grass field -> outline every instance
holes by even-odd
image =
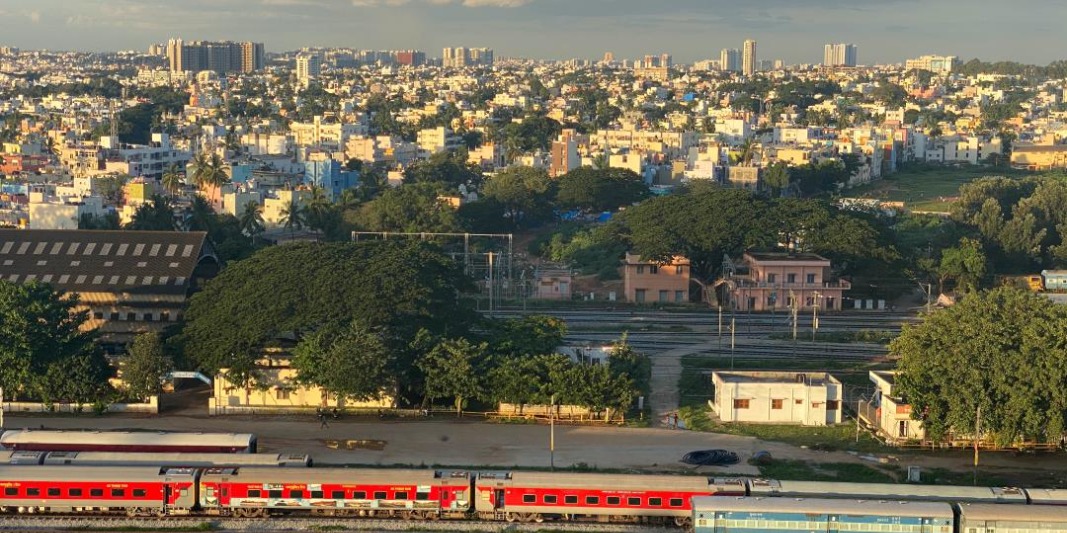
[[[883,179],[848,190],[844,193],[850,197],[870,198],[889,201],[903,201],[908,209],[920,211],[948,212],[961,186],[981,177],[992,176],[1025,177],[1034,173],[1003,167],[966,166],[960,167],[925,165],[910,165],[906,168],[893,174],[886,175]]]

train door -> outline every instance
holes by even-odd
[[[727,512],[714,512],[714,526],[713,533],[727,533],[728,529],[724,526],[727,518]]]
[[[495,489],[493,492],[493,502],[494,510],[500,510],[504,509],[504,499],[505,493],[504,489]]]
[[[834,515],[829,515],[827,522],[827,533],[838,533],[839,529],[838,516]]]

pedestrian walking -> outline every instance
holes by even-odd
[[[329,428],[329,425],[328,420],[324,412],[319,414],[320,425],[320,429],[324,429]]]

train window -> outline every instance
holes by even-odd
[[[546,495],[542,497],[545,504],[556,504],[558,500],[556,495]]]
[[[621,498],[616,496],[611,496],[607,497],[606,501],[608,505],[620,505],[621,501]]]
[[[564,498],[565,504],[577,504],[578,502],[578,496],[574,495],[566,495]]]
[[[407,500],[408,498],[408,493],[405,491],[401,491],[399,492],[395,492],[394,495],[394,499],[397,500]]]
[[[256,489],[251,489],[247,491],[247,497],[252,498],[257,498],[261,497],[261,491]]]
[[[6,487],[4,492],[5,496],[14,496],[18,495],[18,488],[14,487],[8,487],[7,489]]]
[[[672,507],[682,507],[684,501],[680,498],[671,498],[669,501],[669,505]]]
[[[364,491],[357,491],[353,493],[353,499],[366,499],[368,494]]]
[[[113,488],[112,490],[111,488],[111,496],[114,497],[125,497],[125,491],[126,490],[122,489]]]
[[[311,491],[310,493],[310,497],[313,498],[323,498],[324,496],[324,492],[320,490],[318,491]]]
[[[662,498],[653,497],[649,499],[649,505],[655,507],[663,506],[662,505]]]
[[[58,488],[48,488],[47,491],[47,495],[51,497],[58,496],[62,495],[61,494],[61,490]]]
[[[81,488],[71,488],[69,489],[68,490],[68,495],[72,497],[81,497],[83,493]]]
[[[632,506],[640,506],[641,504],[641,498],[639,497],[629,497],[627,501],[627,505]]]
[[[146,489],[134,489],[132,492],[133,496],[136,497],[142,498],[147,496],[147,492]]]
[[[336,490],[331,492],[331,498],[334,499],[345,499],[345,491],[341,490]]]
[[[523,503],[536,503],[536,495],[532,494],[524,494],[522,499]]]
[[[90,496],[93,497],[103,497],[104,493],[103,489],[95,488],[94,489],[90,489]]]
[[[430,498],[430,493],[428,492],[416,492],[416,500],[421,501],[428,501]]]
[[[283,496],[283,491],[281,490],[268,490],[268,497],[271,498],[282,498]]]
[[[599,505],[600,498],[596,496],[586,496],[585,501],[586,505]]]
[[[39,496],[40,494],[40,489],[38,488],[27,488],[26,493],[27,496]]]
[[[290,497],[293,498],[298,499],[302,499],[304,496],[304,492],[301,490],[291,490],[290,493]]]
[[[375,491],[373,495],[374,499],[378,500],[382,500],[387,499],[387,493],[384,491]]]

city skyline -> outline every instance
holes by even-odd
[[[1011,60],[1044,64],[1059,58],[1058,34],[1051,22],[1067,11],[1054,0],[1023,0],[1013,5],[984,6],[982,10],[966,9],[965,0],[943,0],[922,4],[914,0],[891,0],[884,2],[829,0],[756,0],[739,5],[721,0],[672,0],[670,6],[636,0],[378,0],[192,0],[178,4],[157,0],[7,0],[0,9],[0,30],[4,35],[2,44],[29,49],[76,50],[145,50],[148,46],[178,36],[188,39],[228,39],[264,42],[268,51],[294,50],[308,46],[347,47],[367,49],[422,49],[435,55],[446,45],[482,46],[496,49],[499,57],[524,57],[545,59],[598,58],[610,50],[618,59],[643,57],[650,49],[670,52],[678,63],[717,58],[721,49],[737,47],[744,39],[758,40],[761,58],[780,58],[789,63],[820,63],[826,40],[855,43],[864,49],[863,63],[901,63],[905,58],[926,54],[956,55],[962,59]],[[991,31],[1027,27],[1010,38],[990,38]]]

